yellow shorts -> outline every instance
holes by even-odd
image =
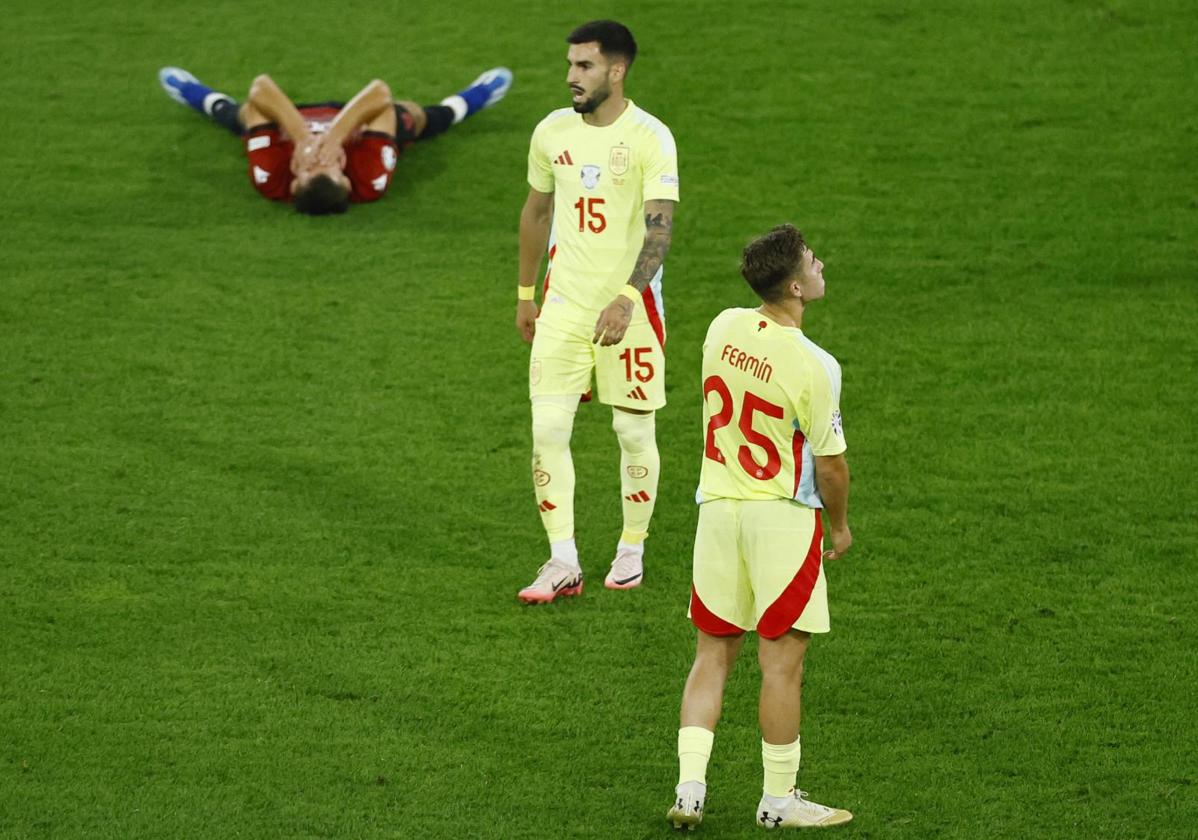
[[[701,503],[694,548],[692,595],[688,614],[696,627],[712,636],[729,636],[755,629],[763,638],[778,638],[792,628],[812,633],[822,633],[830,630],[825,578],[822,561],[822,529],[819,512],[787,500],[753,501],[719,499]]]
[[[608,405],[641,410],[655,410],[665,406],[665,359],[662,345],[651,323],[645,320],[631,322],[620,344],[605,347],[593,343],[594,319],[588,324],[580,320],[556,317],[554,307],[546,307],[537,320],[530,361],[529,388],[531,397],[553,395],[581,395],[592,388],[592,374],[597,385],[599,401]]]

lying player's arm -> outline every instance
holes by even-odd
[[[518,284],[530,298],[518,300],[516,320],[517,328],[526,342],[530,342],[535,334],[535,323],[538,312],[537,305],[530,295],[534,294],[542,260],[548,241],[551,225],[554,195],[529,188],[529,193],[520,215],[519,234],[519,249]]]
[[[276,123],[280,128],[298,147],[309,138],[309,131],[303,118],[290,99],[279,87],[269,75],[261,74],[253,80],[242,117],[243,121],[248,128],[267,121]]]
[[[847,505],[850,481],[849,467],[843,453],[832,456],[815,456],[816,481],[823,504],[824,517],[832,547],[823,556],[828,559],[837,559],[847,552],[852,543],[852,537],[847,522]]]
[[[660,199],[646,201],[644,205],[646,231],[642,246],[627,284],[638,295],[646,289],[662,265],[671,245],[675,201]],[[597,321],[593,341],[605,345],[617,344],[623,338],[636,304],[629,295],[621,293],[602,312]]]
[[[360,126],[366,126],[372,130],[384,131],[394,136],[396,129],[396,122],[393,97],[387,84],[376,78],[368,84],[346,104],[336,116],[321,140],[322,145],[332,149],[340,150],[347,138]]]

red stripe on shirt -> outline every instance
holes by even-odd
[[[658,339],[660,345],[664,351],[666,335],[664,324],[664,320],[658,311],[655,297],[654,296],[651,287],[646,287],[642,292],[642,296],[648,319]]]
[[[797,497],[798,490],[800,485],[802,473],[802,455],[805,438],[801,431],[796,428],[792,438],[792,454],[794,465],[794,485],[792,495],[792,499]]]
[[[542,306],[544,303],[545,297],[548,293],[550,282],[550,277],[552,269],[552,264],[556,251],[556,243],[549,249],[548,256],[548,263],[547,268],[543,282],[542,297]]]

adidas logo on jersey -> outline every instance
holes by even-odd
[[[650,496],[643,490],[637,493],[625,496],[624,499],[633,502],[641,503],[650,501]]]
[[[626,395],[626,398],[640,400],[647,400],[647,396],[641,387],[639,385]]]
[[[556,505],[552,504],[550,501],[546,500],[539,505],[540,512],[548,512],[556,509]]]
[[[556,165],[563,165],[574,166],[573,161],[568,150],[566,150],[556,158],[553,162]]]

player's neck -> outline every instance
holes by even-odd
[[[604,127],[612,124],[623,114],[629,104],[626,98],[621,94],[617,96],[611,96],[597,107],[594,111],[583,115],[584,121],[589,125],[596,127]]]
[[[782,326],[800,329],[804,307],[800,298],[795,300],[776,304],[770,303],[764,303],[756,310],[766,317]]]

